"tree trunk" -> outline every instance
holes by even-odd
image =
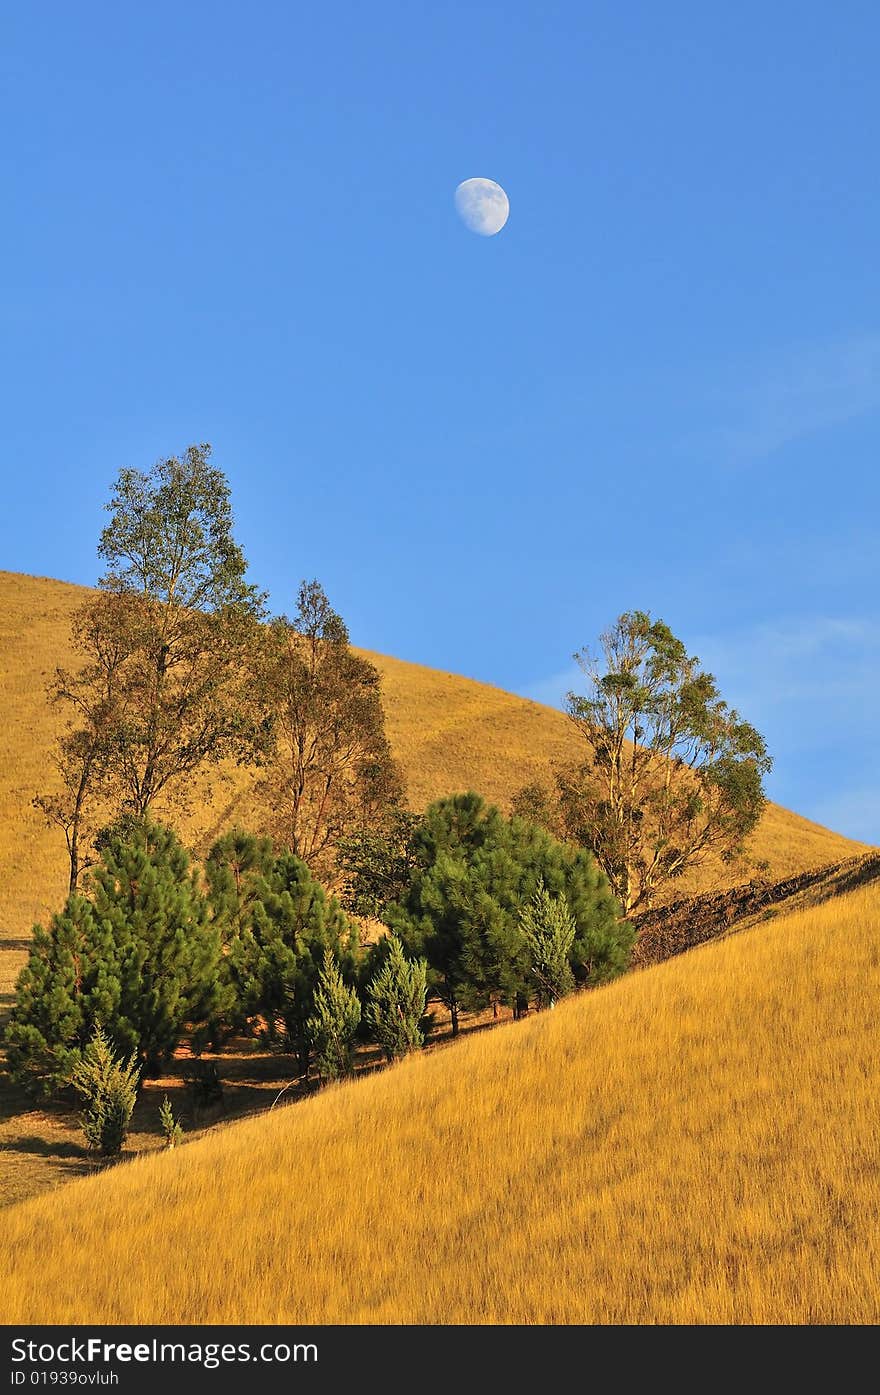
[[[75,823],[70,834],[68,844],[70,867],[68,896],[72,896],[76,893],[79,873],[78,828]]]
[[[457,1037],[459,1030],[459,1011],[457,1003],[454,997],[450,1000],[451,1028],[451,1033],[453,1037]]]

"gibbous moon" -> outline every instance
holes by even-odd
[[[456,209],[464,224],[473,232],[486,237],[496,235],[506,224],[509,214],[509,200],[503,188],[491,179],[478,177],[468,179],[459,184],[454,195]]]

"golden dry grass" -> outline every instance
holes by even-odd
[[[87,594],[85,589],[57,581],[0,572],[0,911],[0,939],[13,942],[60,905],[66,885],[62,835],[46,828],[30,800],[51,781],[50,758],[57,718],[45,704],[44,688],[56,665],[72,662],[68,639],[71,613]],[[514,791],[529,780],[548,778],[553,761],[578,758],[581,744],[564,714],[483,684],[383,656],[369,655],[382,672],[390,740],[406,774],[411,804],[418,809],[442,795],[472,787],[506,808]],[[753,853],[769,862],[773,879],[852,856],[864,847],[771,804],[753,840]],[[183,836],[194,846],[236,819],[248,822],[247,800],[240,771],[211,801],[181,824]],[[701,869],[676,889],[689,892],[734,883],[744,874],[715,864]],[[24,947],[6,943],[2,975],[13,980],[24,959]]]
[[[251,1122],[231,1126],[171,1154],[155,1154],[7,1210],[3,1230],[10,1260],[4,1293],[7,1322],[461,1322],[876,1323],[880,1317],[880,1026],[876,1009],[880,960],[880,893],[870,888],[737,935],[565,1003],[549,1013],[495,1030]]]

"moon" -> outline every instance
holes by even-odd
[[[503,188],[497,183],[487,178],[478,177],[465,180],[457,186],[454,197],[456,209],[465,226],[475,233],[487,237],[496,235],[505,225],[509,216],[509,200]]]

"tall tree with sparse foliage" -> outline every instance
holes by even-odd
[[[728,863],[744,855],[746,837],[756,826],[766,803],[761,781],[772,765],[762,736],[720,697],[716,681],[665,624],[643,611],[625,612],[602,637],[600,654],[584,649],[575,656],[588,682],[586,694],[569,693],[566,709],[587,750],[584,762],[559,773],[559,789],[563,820],[568,835],[592,851],[627,913],[651,905],[662,888],[713,853]]]
[[[306,1030],[314,1052],[316,1066],[321,1081],[328,1082],[351,1073],[355,1038],[361,1021],[361,1006],[355,989],[345,984],[332,951],[327,948],[315,988],[312,1011],[306,1023]]]
[[[210,463],[210,445],[190,445],[182,455],[161,460],[147,474],[130,468],[121,470],[108,508],[110,520],[102,532],[98,552],[108,567],[100,582],[103,591],[137,598],[137,646],[124,671],[125,723],[118,742],[117,765],[131,812],[144,818],[157,798],[177,790],[197,772],[227,757],[247,755],[253,737],[245,660],[256,637],[255,622],[262,613],[262,598],[246,579],[247,562],[234,538],[229,486],[223,472]]]
[[[397,935],[390,935],[377,946],[376,957],[378,964],[368,982],[366,993],[367,1002],[365,1016],[372,1033],[390,1062],[424,1046],[424,1021],[427,992],[427,961],[423,959],[408,959]]]
[[[371,826],[401,799],[401,777],[386,738],[379,673],[373,665],[352,651],[345,623],[333,609],[318,581],[301,584],[295,618],[276,618],[264,633],[258,676],[269,736],[262,760],[262,777],[259,784],[267,824],[277,844],[288,848],[321,875],[333,868],[337,843],[346,833]]]
[[[254,710],[251,660],[264,600],[246,580],[246,561],[234,537],[228,484],[222,472],[211,464],[209,445],[192,445],[180,456],[161,460],[148,472],[127,468],[120,471],[109,505],[110,519],[101,534],[98,552],[106,565],[99,592],[74,615],[73,643],[82,661],[78,670],[58,670],[49,687],[49,698],[69,715],[56,757],[58,785],[37,800],[49,822],[62,828],[68,844],[71,891],[76,886],[89,834],[123,810],[143,819],[160,799],[166,809],[185,807],[195,795],[208,793],[208,773],[226,758],[245,759],[264,737]]]
[[[113,819],[123,799],[118,767],[120,734],[124,727],[125,670],[137,643],[136,602],[122,593],[99,594],[73,613],[71,636],[72,648],[83,659],[79,669],[57,668],[46,690],[51,705],[66,714],[64,728],[59,736],[53,756],[56,780],[53,790],[36,796],[33,802],[51,826],[59,828],[65,836],[69,869],[68,894],[76,892],[81,874],[94,862],[94,839],[102,825]]]

